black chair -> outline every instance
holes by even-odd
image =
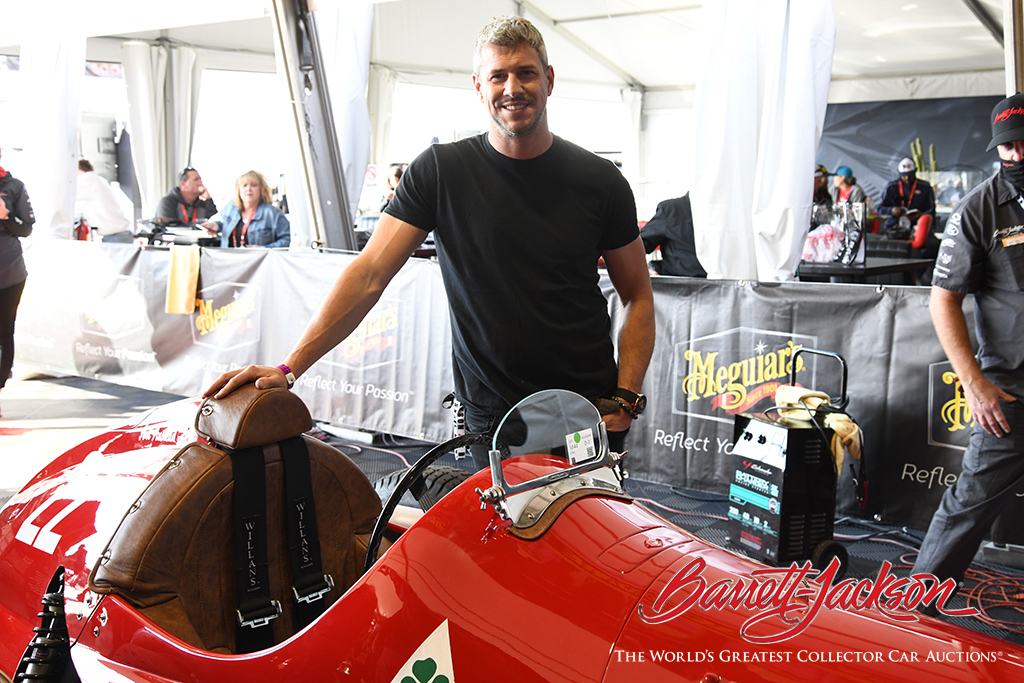
[[[912,249],[912,242],[909,240],[897,240],[882,238],[873,238],[866,241],[866,257],[900,258],[910,258]]]

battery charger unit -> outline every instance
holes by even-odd
[[[845,566],[848,557],[844,547],[833,539],[837,481],[838,477],[831,447],[833,430],[825,427],[823,413],[816,410],[809,420],[796,420],[774,415],[739,414],[735,417],[732,478],[729,488],[728,530],[731,543],[753,557],[778,566],[811,560],[814,567],[821,569],[838,555]],[[846,362],[838,354],[803,347],[793,354],[790,384],[794,386],[798,353],[807,352],[838,358],[843,368],[842,395],[835,405],[839,409],[846,408]]]

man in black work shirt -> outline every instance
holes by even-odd
[[[946,224],[931,287],[930,309],[936,332],[956,375],[974,421],[968,447],[964,453],[961,473],[955,484],[946,490],[916,559],[914,573],[932,574],[940,580],[951,578],[961,582],[980,544],[996,517],[1024,486],[1024,379],[1024,186],[1024,95],[1018,94],[997,104],[992,114],[992,139],[987,150],[998,149],[1001,171],[975,189],[955,207]],[[979,350],[974,354],[962,305],[967,295],[973,295],[974,319]]]

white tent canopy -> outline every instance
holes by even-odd
[[[604,89],[638,86],[651,93],[691,92],[696,84],[701,56],[698,50],[702,2],[696,0],[393,0],[376,3],[371,63],[395,70],[412,80],[467,88],[472,41],[481,25],[495,15],[523,12],[542,27],[564,84],[585,88],[588,98]],[[837,27],[831,102],[998,94],[1004,91],[1002,46],[975,11],[983,11],[1001,28],[1004,0],[923,0],[895,3],[889,0],[832,1]],[[269,31],[255,28],[270,21],[270,0],[179,0],[174,3],[140,3],[130,0],[49,1],[12,4],[0,29],[0,46],[18,47],[29,25],[63,23],[89,38],[167,38],[217,53],[207,66],[273,70],[273,42]],[[104,59],[102,41],[90,41],[90,58]],[[339,4],[342,0],[320,0],[319,5]]]
[[[693,103],[699,77],[705,70],[702,42],[705,2],[680,0],[387,0],[375,3],[370,51],[371,132],[373,161],[386,162],[389,85],[399,82],[470,88],[472,43],[479,28],[495,15],[518,13],[534,21],[543,30],[556,74],[556,95],[623,103],[632,113],[624,169],[637,191],[642,216],[649,214],[655,200],[682,193],[694,180],[682,161],[694,158],[692,136],[678,133],[694,127]],[[995,95],[1006,91],[1005,55],[1000,41],[1004,5],[1017,0],[921,0],[898,5],[890,0],[864,0],[854,3],[831,1],[836,26],[828,101],[838,102]],[[0,28],[0,44],[12,54],[25,39],[22,27],[48,22],[63,33],[87,36],[87,58],[99,61],[122,61],[122,45],[129,40],[163,40],[193,48],[204,56],[206,68],[273,72],[276,68],[271,20],[272,0],[180,0],[173,4],[140,3],[129,0],[58,1],[14,4]],[[758,4],[780,9],[794,0],[759,0]],[[337,5],[354,0],[320,0],[320,6]],[[752,0],[706,0],[711,5]],[[733,39],[742,42],[746,38],[739,29]]]

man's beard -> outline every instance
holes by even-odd
[[[544,116],[546,110],[541,110],[535,113],[534,117],[525,123],[525,125],[517,129],[512,129],[502,117],[500,112],[505,110],[502,108],[510,102],[504,102],[492,116],[492,118],[507,137],[519,137],[528,135],[536,130]],[[513,102],[517,102],[521,100],[513,100]]]

